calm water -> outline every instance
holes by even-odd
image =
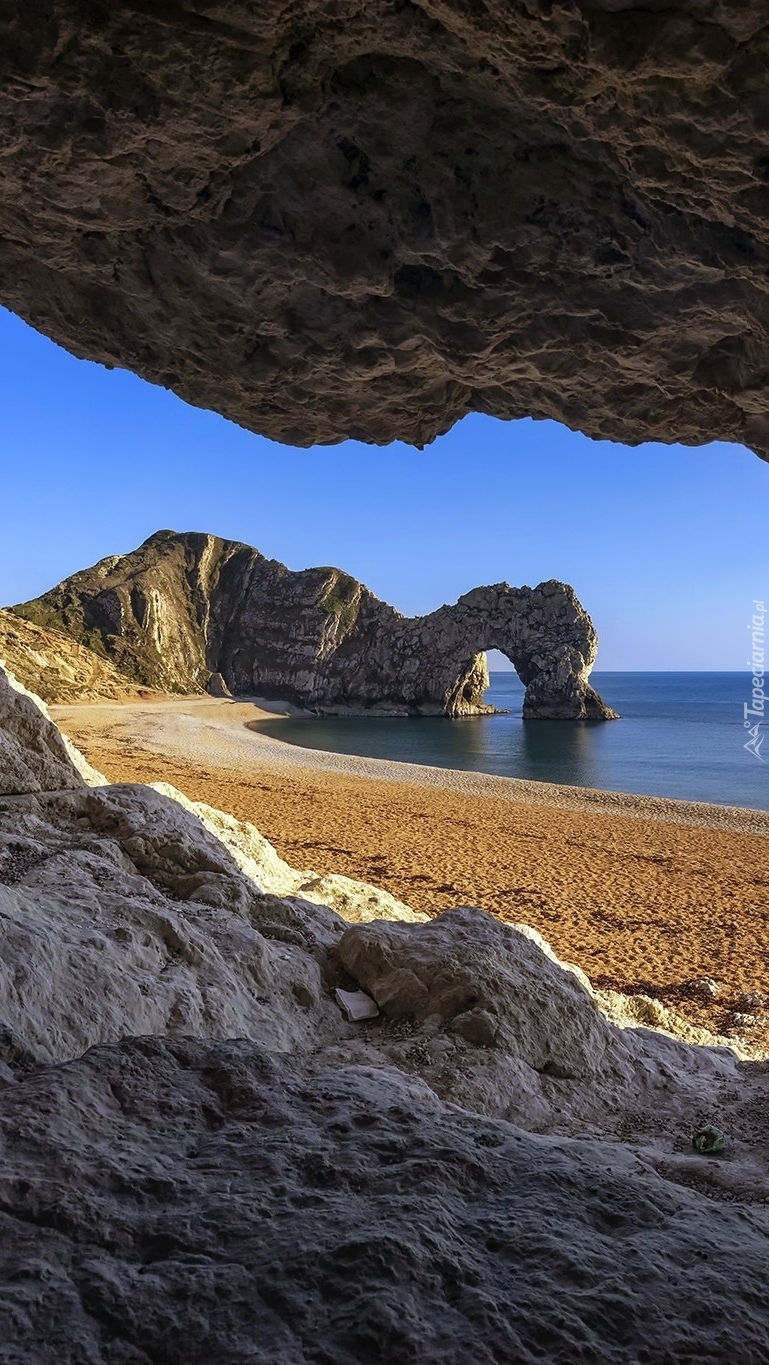
[[[259,728],[281,740],[324,750],[516,777],[769,810],[769,739],[764,762],[742,748],[749,737],[743,728],[743,703],[751,698],[749,673],[593,673],[591,680],[606,702],[621,713],[621,721],[606,723],[521,721],[523,689],[515,673],[494,672],[485,700],[500,708],[510,708],[513,714],[459,719],[385,719],[295,718],[265,723]]]

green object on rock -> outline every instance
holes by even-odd
[[[694,1148],[701,1154],[719,1154],[725,1150],[726,1140],[724,1135],[716,1126],[709,1125],[696,1130],[692,1140]]]

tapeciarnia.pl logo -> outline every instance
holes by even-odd
[[[765,718],[764,667],[765,638],[764,625],[766,613],[764,602],[753,599],[753,605],[755,609],[747,628],[751,631],[751,659],[748,663],[752,673],[752,690],[750,703],[744,703],[744,728],[748,730],[750,738],[743,747],[763,762],[765,757],[759,752],[765,736],[761,732],[761,725]],[[755,723],[751,726],[751,718],[756,718]]]

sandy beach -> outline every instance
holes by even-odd
[[[370,880],[420,910],[433,913],[458,904],[480,905],[507,922],[523,921],[539,929],[562,958],[578,963],[599,987],[651,994],[693,1021],[720,1032],[737,1030],[757,1042],[766,1030],[734,1017],[769,1014],[769,813],[558,786],[307,750],[258,733],[258,720],[268,714],[255,703],[195,697],[156,701],[53,706],[51,713],[91,762],[113,781],[170,781],[187,795],[254,822],[291,864]],[[690,988],[693,978],[711,977],[721,988],[712,1000]]]

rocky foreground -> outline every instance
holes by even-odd
[[[408,619],[349,575],[329,566],[294,572],[250,546],[205,534],[159,531],[130,554],[110,556],[14,610],[20,619],[68,636],[106,660],[129,684],[178,692],[257,695],[328,714],[444,715],[453,717],[489,711],[482,698],[490,682],[484,650],[498,647],[510,658],[526,688],[522,714],[527,718],[606,720],[617,717],[588,683],[599,642],[592,622],[569,585],[552,580],[531,588],[499,584],[475,589],[426,616]]]
[[[768,1069],[764,1062],[631,1025],[620,997],[608,1019],[582,973],[559,962],[536,933],[471,908],[454,908],[430,922],[367,884],[289,869],[252,826],[186,800],[171,788],[103,784],[29,697],[0,672],[0,1010],[2,1014],[1,1361],[103,1365],[188,1362],[529,1361],[764,1361],[769,1351],[769,1309],[764,1292],[769,1246]],[[335,987],[364,989],[380,1006],[377,1019],[348,1023],[334,999]],[[701,1156],[690,1145],[696,1126],[715,1120],[728,1136],[723,1157]]]

